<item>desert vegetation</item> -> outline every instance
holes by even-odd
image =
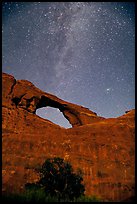
[[[80,169],[75,173],[70,163],[69,163],[65,161],[61,158],[56,157],[54,158],[50,158],[46,160],[40,168],[35,170],[39,173],[40,178],[38,182],[32,183],[26,183],[24,192],[20,194],[16,194],[6,195],[3,196],[3,200],[4,202],[13,201],[24,203],[24,202],[28,203],[31,202],[35,203],[52,202],[95,202],[100,201],[97,197],[91,196],[93,197],[89,197],[85,196],[84,191],[85,193],[85,188],[83,183],[82,172]]]
[[[41,189],[34,190],[34,189],[32,190],[27,190],[23,193],[19,194],[3,195],[2,198],[2,203],[39,203],[54,202],[101,202],[100,198],[99,198],[95,196],[81,196],[77,198],[74,198],[73,201],[69,199],[60,199],[60,201],[59,201],[57,197],[53,197],[47,194]]]
[[[84,195],[85,188],[83,184],[82,183],[83,179],[82,177],[82,173],[80,170],[76,173],[74,173],[74,171],[70,163],[66,162],[61,158],[56,157],[54,158],[50,158],[45,161],[40,169],[37,169],[37,173],[38,172],[40,176],[40,180],[38,182],[34,183],[28,183],[25,185],[26,189],[32,189],[30,190],[37,189],[42,189],[44,192],[52,197],[56,197],[60,201],[61,199],[65,199],[74,200],[74,198],[77,198]]]

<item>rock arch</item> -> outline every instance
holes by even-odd
[[[36,109],[36,113],[35,114],[41,118],[46,119],[52,122],[53,122],[53,123],[65,128],[72,128],[72,126],[68,120],[66,119],[62,113],[58,108],[50,107],[51,106],[47,106],[45,107],[44,107]]]
[[[76,112],[75,114],[73,110],[72,109],[72,108],[67,107],[66,104],[63,104],[46,96],[44,95],[43,94],[38,102],[37,101],[36,109],[43,107],[51,107],[59,109],[60,111],[69,122],[72,126],[77,126],[82,125],[82,123],[80,119],[78,118]]]
[[[17,108],[22,108],[26,110],[31,113],[35,114],[37,109],[43,107],[48,107],[46,106],[57,108],[62,112],[64,116],[69,122],[72,126],[72,127],[84,125],[96,122],[105,118],[97,116],[97,114],[82,106],[81,106],[67,102],[57,97],[56,96],[42,91],[36,87],[30,82],[26,80],[16,80],[14,77],[10,76],[10,81],[8,90],[7,90],[9,94],[8,95],[7,102],[5,100],[5,103],[9,103],[9,99],[11,104],[8,105],[14,106],[13,105]],[[3,80],[6,80],[9,76],[10,75],[4,74],[3,75]]]

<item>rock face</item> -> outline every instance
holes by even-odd
[[[2,182],[3,192],[14,192],[24,190],[24,184],[28,182],[33,182],[37,180],[38,176],[34,169],[39,167],[44,162],[46,158],[57,156],[69,161],[75,169],[80,168],[83,172],[83,177],[87,195],[96,195],[107,201],[122,201],[134,196],[134,186],[135,172],[134,165],[135,161],[134,152],[135,148],[134,143],[134,131],[135,127],[134,120],[135,110],[127,111],[122,117],[106,119],[102,117],[97,116],[97,114],[84,107],[64,101],[51,94],[42,91],[34,86],[31,82],[24,80],[16,80],[13,76],[3,73],[2,76],[2,177]],[[72,128],[66,129],[59,126],[46,119],[41,118],[35,114],[38,108],[45,107],[45,112],[47,105],[59,109],[72,126]]]

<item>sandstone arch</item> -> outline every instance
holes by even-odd
[[[36,87],[30,82],[26,80],[15,80],[15,78],[7,74],[3,74],[3,81],[5,80],[6,81],[8,77],[9,83],[8,82],[7,85],[8,98],[3,97],[5,101],[2,102],[7,104],[7,103],[13,107],[14,106],[17,108],[22,108],[26,110],[31,113],[35,114],[37,109],[43,107],[49,106],[52,107],[57,108],[62,112],[64,116],[69,122],[72,126],[72,127],[84,125],[96,122],[100,120],[105,119],[104,118],[97,116],[97,114],[84,107],[64,101],[53,95],[42,91]],[[2,93],[5,94],[7,93]]]
[[[72,126],[69,122],[60,111],[58,108],[50,107],[51,106],[48,106],[44,107],[36,109],[36,113],[35,114],[41,118],[44,119],[46,119],[54,123],[55,124],[59,125],[61,127],[68,128],[72,128]]]

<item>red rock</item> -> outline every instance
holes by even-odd
[[[120,117],[107,119],[97,116],[97,114],[84,107],[64,101],[53,95],[42,91],[34,86],[31,82],[24,80],[15,80],[12,76],[3,73],[2,77],[2,152],[3,192],[14,192],[23,190],[24,184],[38,179],[38,176],[34,170],[44,162],[46,158],[56,156],[64,158],[70,162],[75,169],[80,168],[84,174],[84,182],[87,195],[99,195],[103,200],[110,201],[122,201],[134,196],[134,187],[135,171],[134,166],[135,162],[134,149],[135,151],[134,140],[134,136],[135,124],[134,120],[135,110],[128,111],[127,113]],[[54,107],[59,109],[72,125],[72,128],[66,129],[59,126],[46,119],[43,119],[36,115],[36,109],[48,106]]]

